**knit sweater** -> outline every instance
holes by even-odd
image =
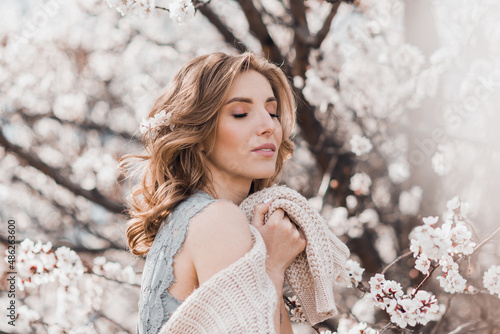
[[[254,206],[268,198],[272,198],[273,200],[266,218],[278,209],[285,211],[289,218],[301,228],[307,241],[306,248],[292,263],[285,272],[285,279],[300,302],[307,320],[309,324],[313,325],[332,317],[337,314],[334,298],[333,289],[334,284],[346,285],[350,283],[345,267],[345,263],[350,254],[347,246],[343,243],[330,231],[321,215],[314,209],[304,197],[294,190],[284,186],[274,186],[262,190],[250,196],[239,206],[251,221]]]
[[[265,264],[266,254],[265,244],[258,230],[250,225],[253,244],[252,249],[241,258],[206,281],[185,300],[172,315],[170,319],[161,329],[160,334],[192,334],[197,333],[226,334],[249,333],[275,333],[274,324],[274,312],[277,306],[277,293],[272,281],[266,274]]]
[[[192,293],[175,312],[159,333],[173,333],[275,333],[273,318],[277,303],[276,290],[265,269],[266,250],[264,242],[258,231],[250,225],[253,243],[252,249],[240,259],[212,277]],[[283,209],[294,223],[302,229],[307,243],[306,248],[292,263],[285,272],[285,279],[301,304],[308,323],[312,325],[325,320],[337,314],[333,292],[333,284],[347,285],[349,281],[345,267],[345,263],[349,255],[349,250],[328,228],[319,213],[313,209],[305,198],[294,190],[284,186],[273,186],[252,194],[240,204],[240,208],[251,222],[254,206],[269,198],[273,199],[265,220],[277,209]]]

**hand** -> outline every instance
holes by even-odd
[[[305,249],[306,241],[303,233],[289,218],[284,211],[280,209],[275,211],[265,223],[264,216],[269,210],[269,205],[261,203],[255,206],[251,224],[259,231],[264,240],[267,250],[267,254],[266,267],[268,272],[283,275],[286,269],[301,252]]]

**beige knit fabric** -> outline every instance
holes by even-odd
[[[252,249],[240,259],[205,282],[189,296],[173,314],[170,319],[161,329],[160,334],[196,334],[200,333],[227,334],[254,333],[262,334],[275,333],[273,318],[277,303],[277,296],[275,288],[266,271],[265,265],[266,255],[265,243],[257,229],[250,225],[253,243]],[[278,209],[283,209],[294,222],[301,227],[307,241],[306,249],[292,263],[285,272],[285,279],[301,303],[308,323],[312,325],[325,320],[337,314],[333,292],[333,283],[348,284],[349,280],[344,266],[350,251],[328,228],[319,213],[313,209],[305,198],[292,189],[282,186],[274,186],[250,195],[240,206],[249,221],[252,219],[254,206],[269,198],[274,199],[266,218]]]
[[[309,324],[313,325],[332,317],[337,314],[333,291],[334,283],[345,285],[350,284],[345,264],[349,256],[349,251],[346,245],[339,240],[329,229],[324,220],[317,211],[313,209],[305,198],[294,190],[284,186],[274,186],[262,190],[249,196],[240,206],[250,222],[252,218],[254,206],[269,198],[273,199],[267,217],[278,209],[283,209],[294,223],[300,226],[306,238],[307,243],[305,251],[300,254],[285,271],[285,278],[288,284],[301,303],[304,313]]]
[[[177,334],[237,334],[250,333],[275,334],[274,321],[274,315],[277,305],[277,292],[265,269],[266,250],[264,242],[259,232],[254,227],[250,226],[253,242],[253,248],[240,259],[215,275],[205,282],[186,299],[172,315],[170,319],[162,328],[159,333],[164,334],[168,333]]]

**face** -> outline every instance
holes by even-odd
[[[282,128],[278,116],[277,101],[270,84],[264,76],[254,70],[249,70],[238,75],[229,92],[228,97],[219,115],[214,145],[213,149],[208,154],[210,170],[214,178],[218,177],[225,183],[239,182],[245,182],[249,183],[254,179],[268,178],[275,174],[278,152],[282,139]]]

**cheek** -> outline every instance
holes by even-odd
[[[279,147],[280,145],[281,147],[281,143],[283,138],[283,133],[281,123],[276,129],[275,133],[274,134],[275,139]]]
[[[230,122],[226,122],[220,124],[219,130],[217,136],[218,140],[217,141],[219,148],[229,153],[233,152],[238,149],[238,148],[244,141],[244,136],[243,131],[233,124],[229,123]]]

